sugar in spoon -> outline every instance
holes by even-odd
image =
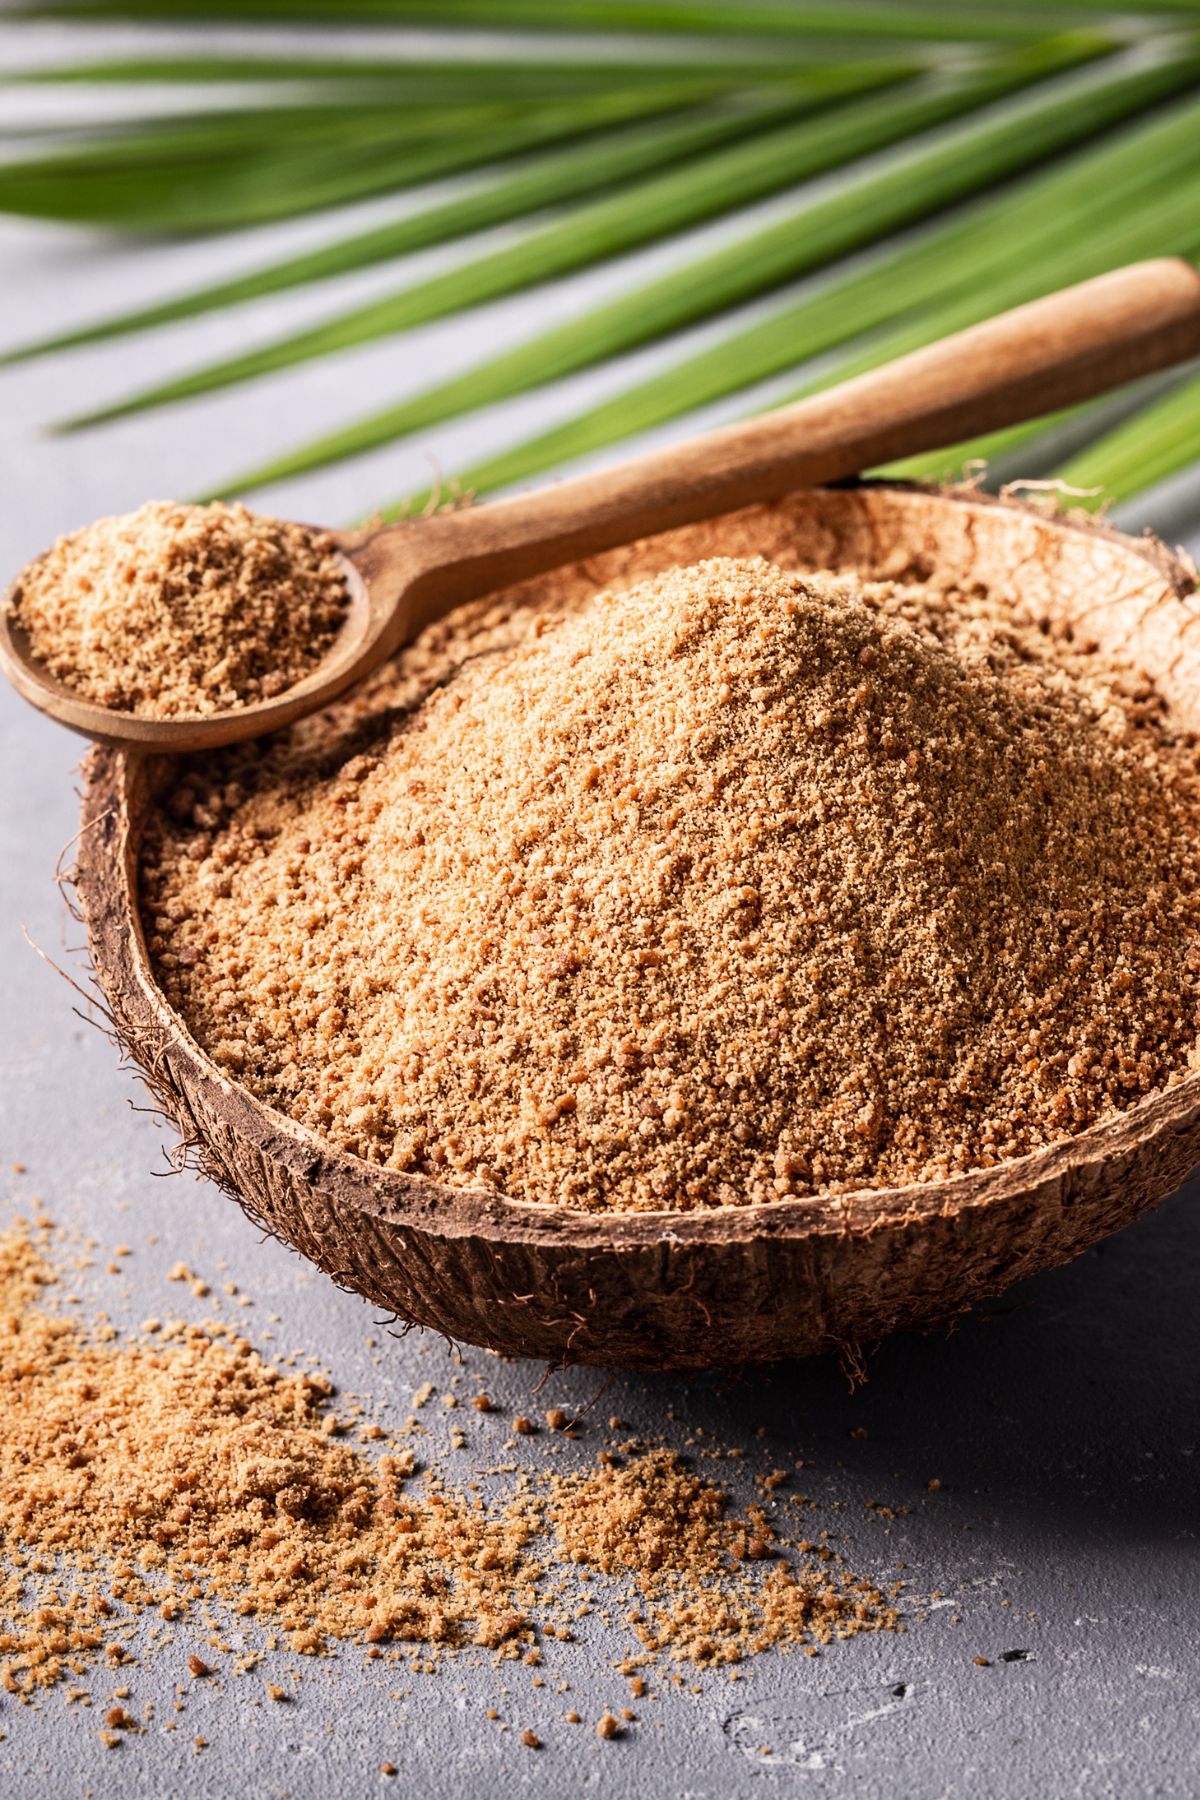
[[[253,738],[318,710],[390,657],[422,628],[466,601],[616,546],[1012,425],[1080,402],[1200,354],[1200,272],[1180,259],[1158,259],[1126,267],[1029,303],[799,402],[609,468],[515,497],[338,536],[350,600],[345,624],[325,658],[307,677],[277,697],[201,717],[148,718],[102,706],[71,690],[34,657],[9,602],[0,609],[0,665],[23,698],[60,723],[95,740],[155,753],[187,752]]]

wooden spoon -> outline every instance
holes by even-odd
[[[330,652],[314,672],[278,698],[200,718],[155,720],[99,706],[76,695],[35,660],[7,602],[0,614],[0,663],[19,693],[58,722],[102,742],[154,752],[187,752],[253,737],[312,713],[388,658],[421,628],[464,601],[622,544],[702,519],[1052,412],[1200,354],[1200,272],[1182,260],[1161,259],[1130,266],[1025,305],[825,392],[656,453],[518,497],[342,537],[350,604],[347,622]]]

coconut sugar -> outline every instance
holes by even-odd
[[[0,1692],[28,1700],[57,1683],[134,1660],[139,1619],[155,1627],[142,1654],[173,1653],[196,1681],[216,1675],[224,1658],[217,1618],[239,1618],[271,1649],[314,1655],[348,1643],[427,1672],[431,1658],[455,1652],[538,1662],[575,1637],[584,1593],[574,1579],[585,1563],[610,1576],[634,1631],[635,1654],[720,1666],[769,1648],[798,1649],[899,1625],[895,1594],[852,1574],[840,1560],[775,1534],[756,1506],[740,1512],[722,1487],[695,1474],[669,1450],[635,1443],[604,1451],[598,1472],[562,1476],[536,1441],[528,1447],[533,1466],[486,1498],[453,1488],[436,1445],[422,1436],[423,1469],[415,1469],[411,1445],[375,1425],[355,1434],[325,1378],[288,1371],[220,1322],[157,1324],[138,1336],[119,1336],[111,1323],[91,1332],[57,1305],[52,1233],[45,1221],[0,1231]],[[759,1564],[746,1545],[770,1541],[771,1564]],[[268,1680],[272,1699],[288,1693]]]
[[[349,596],[332,537],[303,526],[254,514],[241,505],[151,502],[132,514],[105,519],[62,539],[20,574],[9,602],[14,619],[27,633],[32,654],[69,688],[102,705],[144,717],[169,718],[207,715],[275,697],[307,675],[327,652],[344,620]]]
[[[1067,1137],[1179,1079],[1194,1062],[1200,994],[1200,797],[1195,746],[1178,736],[1147,678],[1022,611],[1019,599],[913,579],[803,573],[755,556],[714,557],[605,591],[543,583],[538,604],[482,603],[433,628],[353,702],[288,737],[188,764],[152,818],[144,841],[141,896],[150,948],[165,994],[223,1071],[344,1150],[392,1169],[587,1210],[700,1209],[926,1181],[996,1164]]]
[[[649,1651],[720,1666],[775,1647],[821,1643],[862,1630],[894,1629],[900,1621],[896,1607],[875,1583],[850,1574],[831,1550],[820,1569],[795,1567],[760,1507],[734,1514],[722,1489],[701,1478],[670,1449],[655,1449],[628,1461],[613,1460],[589,1476],[561,1479],[555,1483],[553,1513],[560,1549],[571,1562],[632,1582],[643,1604],[627,1617]],[[729,1579],[730,1566],[739,1571],[763,1563],[761,1579],[745,1574]]]

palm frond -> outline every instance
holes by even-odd
[[[23,10],[32,17],[166,21],[193,20],[250,22],[473,26],[504,30],[613,32],[744,38],[755,37],[948,43],[1001,43],[1033,40],[1070,22],[1073,2],[1041,10],[1030,4],[937,6],[872,4],[870,0],[845,0],[840,4],[813,4],[808,0],[746,0],[732,6],[724,0],[248,0],[109,0],[32,0]]]
[[[795,94],[783,99],[773,94],[732,98],[721,105],[689,109],[566,144],[521,165],[514,173],[457,199],[263,267],[237,279],[204,287],[181,296],[24,346],[0,356],[0,364],[161,325],[362,269],[570,202],[583,200],[664,168],[680,165],[793,117],[801,105]],[[866,89],[904,79],[913,72],[902,64],[893,71],[864,74],[859,85]],[[814,106],[824,97],[819,90],[810,95]]]
[[[1020,461],[1020,473],[1023,477],[1040,475],[1043,466],[1039,459],[1038,446],[1053,435],[1055,428],[1074,415],[1076,409],[1052,414],[1005,429],[984,434],[943,450],[901,460],[872,472],[886,478],[954,483],[984,476],[985,471],[993,481],[1004,478],[999,472],[1015,456]]]
[[[687,100],[668,86],[538,105],[432,109],[411,117],[388,104],[255,109],[157,121],[107,134],[47,156],[0,163],[0,211],[123,230],[198,231],[244,227],[409,187],[457,172],[491,165],[547,145],[567,143],[616,122],[668,112]]]
[[[658,60],[589,59],[586,63],[545,60],[525,64],[506,57],[495,61],[364,59],[353,56],[214,55],[190,52],[173,56],[108,58],[9,73],[3,78],[9,85],[72,85],[319,84],[385,85],[390,98],[418,105],[460,104],[466,100],[526,100],[662,84],[665,66]],[[895,66],[900,58],[876,56],[855,45],[807,43],[791,55],[777,45],[754,56],[688,59],[673,54],[668,67],[672,82],[693,89],[698,98],[777,81],[807,87],[836,83],[841,72]],[[919,48],[907,47],[904,66],[914,71],[935,60]]]
[[[437,371],[428,388],[274,458],[223,492],[307,473],[659,342],[666,363],[601,404],[459,472],[464,486],[491,491],[601,452],[634,436],[791,375],[797,390],[845,375],[1065,282],[1144,254],[1200,254],[1200,0],[1049,0],[960,0],[952,7],[914,0],[230,0],[27,0],[22,16],[88,22],[87,57],[4,77],[10,90],[56,83],[82,96],[127,88],[131,103],[124,121],[49,128],[50,150],[0,162],[0,211],[127,232],[183,234],[241,229],[466,175],[473,180],[370,229],[333,231],[316,247],[0,354],[3,363],[156,328],[383,263],[505,224],[523,225],[518,238],[298,332],[233,352],[73,422],[91,425],[296,367],[679,237],[672,271],[473,367]],[[1123,417],[1097,406],[941,453],[940,469],[969,456],[1049,458],[1062,450],[1064,478],[1124,497],[1198,456],[1196,378],[1129,402]],[[218,23],[322,26],[326,36],[311,49],[210,50],[203,29]],[[95,29],[122,19],[183,28],[179,51],[95,56]],[[699,255],[680,234],[790,193],[774,224],[745,227],[720,248]],[[138,95],[166,81],[184,95],[215,83],[238,90],[167,115],[139,118]],[[494,59],[454,52],[461,27],[486,27],[505,47]],[[389,28],[376,58],[340,35],[347,24]],[[442,45],[415,58],[397,27],[439,30]],[[710,321],[708,347],[685,355],[670,343],[675,334]],[[822,284],[761,314],[767,298],[819,270]],[[834,169],[843,172],[837,192],[804,185]]]
[[[793,119],[779,128],[572,211],[538,234],[418,284],[294,334],[163,384],[73,422],[88,425],[208,392],[398,333],[608,259],[758,200],[968,112],[1077,57],[1072,44],[1033,56],[1023,54],[979,76],[926,83],[841,108],[821,119]]]
[[[831,369],[820,379],[771,401],[781,405],[862,373],[1006,309],[1157,251],[1160,236],[1171,215],[1169,202],[1140,216],[1113,223],[1085,254],[1069,248],[1039,266],[1010,273],[1008,279],[981,280],[955,303],[912,316],[892,331],[872,337],[864,350]],[[495,492],[562,466],[608,444],[598,441],[594,414],[504,451],[498,456],[450,475],[450,486],[479,496]],[[995,461],[1000,452],[1032,441],[1051,420],[1042,419],[913,461],[889,472],[938,479],[973,460]],[[1194,219],[1190,230],[1180,230],[1167,247],[1187,256],[1200,256],[1200,226]],[[384,519],[407,516],[429,497],[423,493],[379,510]],[[682,411],[691,411],[706,398],[701,389],[676,389]],[[1200,180],[1193,182],[1183,198],[1200,213]]]
[[[1093,504],[1127,499],[1200,459],[1200,374],[1194,372],[1173,389],[1069,461],[1060,470],[1061,479],[1073,488],[1083,490],[1081,504],[1088,504],[1088,490],[1094,490]]]
[[[869,344],[857,363],[838,368],[837,379],[933,340],[955,307],[950,330],[1001,308],[1145,253],[1187,248],[1181,236],[1196,235],[1200,196],[1194,149],[1200,132],[1200,101],[1191,101],[1071,158],[1063,165],[971,207],[934,233],[717,342],[566,422],[452,475],[462,489],[483,494],[531,479],[698,410],[858,340]],[[951,448],[904,470],[931,476],[949,467],[956,453]],[[401,517],[426,496],[413,496],[384,509],[384,517]],[[991,443],[963,446],[957,460],[992,456]],[[1064,243],[1062,220],[1072,219],[1072,237]],[[814,391],[811,383],[786,399]],[[1001,288],[1014,299],[997,300]],[[891,338],[880,335],[892,323]]]
[[[628,188],[570,213],[539,234],[301,332],[163,384],[80,418],[75,424],[91,424],[207,392],[408,329],[602,261],[750,203],[959,116],[1094,54],[1070,38],[1004,59],[971,76],[912,83],[811,119],[805,117]]]
[[[1054,107],[1034,105],[960,125],[894,163],[869,165],[836,193],[804,202],[772,225],[703,257],[447,382],[341,429],[240,477],[228,491],[261,485],[327,465],[474,408],[492,403],[603,361],[770,292],[810,270],[820,268],[1038,162],[1048,151],[1069,147],[1143,102],[1151,71],[1122,71],[1106,82],[1059,93]],[[1165,67],[1152,74],[1159,91],[1178,76]]]

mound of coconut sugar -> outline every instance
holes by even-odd
[[[1197,1041],[1200,804],[1195,748],[1176,740],[1148,684],[984,594],[787,572],[759,558],[716,559],[515,619],[475,607],[408,650],[337,737],[333,724],[192,764],[150,824],[144,848],[143,903],[152,955],[166,994],[215,1061],[264,1099],[363,1159],[532,1201],[588,1209],[695,1209],[934,1179],[1018,1156],[1076,1132],[1186,1073]]]

